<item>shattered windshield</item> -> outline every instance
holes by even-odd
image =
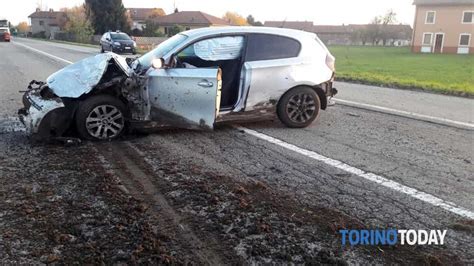
[[[153,60],[154,59],[158,58],[162,58],[164,56],[183,42],[188,38],[186,35],[182,34],[177,34],[159,45],[153,50],[147,53],[138,59],[142,69],[146,69],[150,67]]]

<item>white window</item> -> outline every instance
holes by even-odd
[[[436,12],[434,11],[427,11],[426,14],[425,24],[434,24],[435,22]]]
[[[470,42],[471,34],[462,33],[464,34],[460,34],[459,45],[460,46],[469,46],[470,44]]]
[[[474,11],[465,11],[464,10],[463,15],[462,23],[465,24],[473,23],[474,21]]]
[[[432,45],[432,38],[433,34],[431,33],[424,33],[423,36],[423,40],[422,44],[425,45]]]

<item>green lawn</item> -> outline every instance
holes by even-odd
[[[329,49],[336,58],[336,79],[350,80],[364,83],[397,87],[404,88],[412,88],[428,90],[451,94],[468,96],[474,96],[474,55],[421,54],[415,54],[410,52],[410,48],[388,47],[337,46],[330,46]]]

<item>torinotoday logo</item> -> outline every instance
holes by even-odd
[[[396,244],[405,245],[444,245],[447,230],[417,230],[383,229],[385,230],[377,229],[370,230],[362,229],[353,230],[343,229],[345,230],[340,230],[342,245],[352,245],[350,246],[359,245],[398,245]]]

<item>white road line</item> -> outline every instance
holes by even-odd
[[[474,219],[474,212],[464,208],[456,206],[455,204],[441,199],[435,196],[401,184],[383,177],[354,167],[337,160],[332,159],[319,154],[313,151],[307,150],[259,132],[243,127],[237,127],[239,130],[258,138],[287,149],[315,160],[319,161],[336,168],[352,174],[385,187],[396,191],[430,204],[434,206],[442,208],[457,215],[470,219]]]
[[[441,199],[429,194],[417,190],[403,185],[372,173],[361,170],[336,160],[324,156],[312,151],[306,150],[272,137],[247,128],[239,127],[238,129],[258,138],[269,142],[306,156],[325,163],[334,167],[358,176],[365,179],[376,183],[399,192],[403,193],[420,200],[428,203],[434,206],[440,207],[446,210],[466,218],[474,219],[474,212],[457,206],[453,203]],[[53,55],[22,44],[15,43],[31,50],[68,64],[72,64],[72,62]],[[396,112],[412,114],[408,112],[382,107],[378,107],[383,109],[396,111]],[[454,121],[458,123],[470,125],[472,128],[474,125],[466,123]],[[444,121],[448,119],[440,119]]]
[[[437,117],[430,116],[417,113],[399,110],[380,106],[362,103],[339,99],[333,98],[336,102],[345,105],[362,108],[375,111],[392,114],[401,116],[405,117],[418,119],[431,122],[438,123],[445,125],[460,127],[470,129],[474,129],[474,124],[465,122],[458,121]]]
[[[19,45],[25,48],[35,52],[46,56],[51,58],[62,62],[67,64],[71,64],[74,63],[70,61],[59,57],[42,51],[31,47],[17,42],[13,42],[14,44]]]

